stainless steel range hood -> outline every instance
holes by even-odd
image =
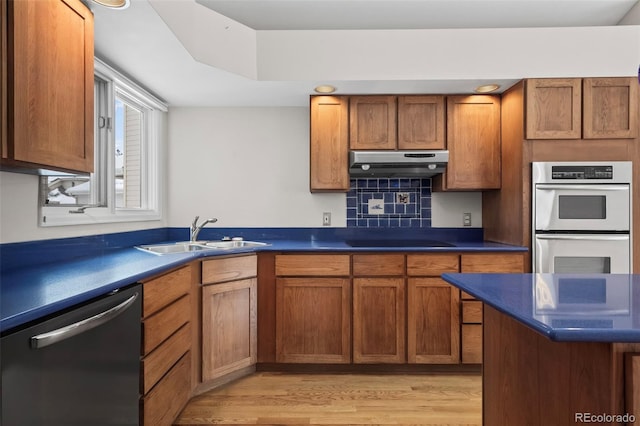
[[[448,150],[425,150],[423,151],[350,151],[349,156],[349,174],[353,177],[430,177],[434,175],[442,173],[446,170],[449,154]]]

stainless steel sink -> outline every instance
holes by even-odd
[[[266,246],[270,244],[260,242],[250,241],[199,241],[195,242],[183,241],[185,242],[168,243],[136,246],[137,249],[159,255],[207,251],[228,250]]]
[[[152,253],[161,255],[165,254],[182,253],[194,252],[198,251],[209,250],[214,250],[211,248],[204,246],[199,243],[181,242],[177,243],[172,243],[136,246],[138,249]]]

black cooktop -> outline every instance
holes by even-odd
[[[361,240],[347,240],[346,244],[352,247],[455,247],[455,245],[450,243],[434,240],[387,240],[383,239],[379,240],[372,240],[365,239]]]

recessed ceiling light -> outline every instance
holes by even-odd
[[[314,91],[318,93],[332,93],[336,91],[336,87],[335,87],[331,85],[321,85],[314,88]]]
[[[489,93],[497,90],[501,87],[497,84],[488,84],[486,85],[482,85],[477,87],[475,90],[476,93]]]
[[[130,0],[92,0],[93,2],[106,7],[114,9],[126,9],[130,4]]]

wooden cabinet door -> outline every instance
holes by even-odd
[[[580,79],[530,79],[526,81],[526,139],[579,139],[581,135],[581,100],[582,96],[581,89],[582,84]]]
[[[405,363],[405,287],[404,278],[354,278],[353,283],[354,288],[353,309],[353,363]]]
[[[446,172],[442,175],[443,189],[448,190],[463,190],[496,189],[501,187],[500,124],[500,98],[496,96],[480,95],[473,96],[447,96],[447,145],[449,152],[449,162]]]
[[[444,96],[398,96],[398,149],[405,150],[436,149],[446,149],[445,130],[445,109]]]
[[[623,77],[619,78],[584,78],[583,83],[583,138],[588,139],[629,138],[637,138],[638,128],[638,81],[634,78]]]
[[[357,150],[394,150],[397,146],[397,117],[396,96],[351,96],[350,101],[350,149]]]
[[[349,187],[348,165],[349,133],[348,98],[333,96],[311,96],[310,114],[310,192],[331,191],[347,191]]]
[[[93,14],[80,0],[41,0],[37,1],[9,1],[9,12],[13,58],[9,62],[9,111],[13,111],[6,145],[3,140],[2,158],[61,170],[88,172],[93,171],[93,101],[94,93]]]
[[[351,362],[351,287],[349,278],[276,278],[276,361],[286,363],[334,363],[347,364]]]
[[[203,381],[214,379],[241,368],[255,364],[257,352],[257,280],[254,278],[206,286],[202,289],[203,304],[202,317],[202,373]]]
[[[459,290],[440,279],[435,277],[426,278],[410,278],[408,282],[408,336],[407,345],[409,363],[415,363],[456,364],[460,362],[460,331]]]

